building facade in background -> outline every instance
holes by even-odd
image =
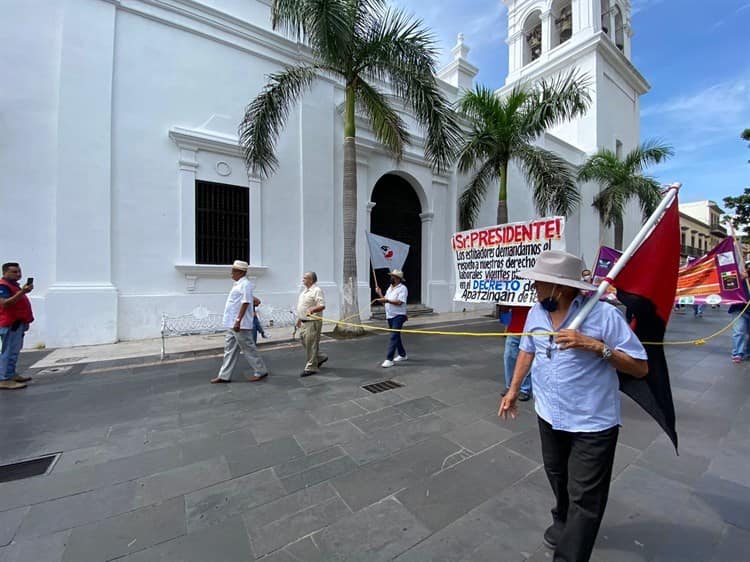
[[[304,47],[275,33],[270,26],[270,0],[12,0],[4,5],[0,33],[5,38],[0,70],[8,87],[0,89],[3,129],[0,219],[7,234],[0,243],[1,261],[19,261],[35,279],[34,304],[37,320],[27,339],[27,345],[69,346],[157,336],[162,313],[185,314],[199,306],[221,310],[229,281],[228,266],[235,259],[246,260],[264,306],[287,311],[295,304],[302,272],[315,269],[328,298],[326,315],[338,317],[342,266],[342,109],[344,94],[341,85],[322,77],[292,112],[278,144],[279,171],[267,180],[247,175],[235,133],[247,103],[262,89],[268,74],[307,59]],[[630,6],[628,0],[503,0],[508,8],[509,75],[503,92],[514,84],[578,68],[592,77],[592,108],[586,116],[557,128],[538,141],[577,165],[601,146],[626,152],[639,143],[639,98],[649,87],[630,61]],[[359,300],[366,318],[371,292],[365,229],[411,244],[405,271],[411,299],[442,312],[469,307],[452,301],[455,275],[448,242],[457,225],[457,199],[468,180],[454,171],[436,175],[423,158],[418,130],[400,163],[387,156],[364,120],[358,121],[358,229]],[[590,207],[598,186],[584,184],[582,207],[567,223],[568,249],[592,261],[599,243],[611,243],[612,233],[602,227]],[[460,37],[451,62],[439,73],[444,93],[452,101],[471,85],[478,70],[468,61],[468,48]],[[510,179],[509,212],[512,221],[535,217],[528,188],[516,169]],[[636,208],[626,219],[625,240],[633,236],[641,222]],[[478,225],[494,223],[496,204],[490,195]],[[411,125],[415,121],[404,111],[401,116]]]

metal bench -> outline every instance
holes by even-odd
[[[162,314],[161,321],[161,360],[166,356],[166,338],[173,336],[207,334],[211,334],[223,331],[223,316],[220,314],[211,313],[208,309],[202,306],[197,306],[191,313],[177,316],[170,316],[165,313]]]
[[[198,306],[191,313],[177,316],[170,316],[163,312],[161,319],[161,360],[166,356],[166,338],[172,336],[213,334],[223,332],[223,315],[210,312],[206,307]],[[264,305],[257,308],[257,314],[262,325],[269,328],[293,327],[296,323],[296,314],[292,311]]]

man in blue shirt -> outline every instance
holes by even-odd
[[[536,334],[523,337],[510,389],[502,399],[498,414],[505,419],[516,416],[520,385],[533,364],[532,381],[541,439],[544,467],[556,500],[552,513],[554,523],[544,532],[544,543],[555,551],[554,562],[584,562],[589,560],[606,506],[620,422],[620,397],[617,371],[637,377],[645,377],[649,371],[645,350],[619,311],[609,304],[598,301],[578,331],[565,328],[576,316],[586,300],[581,291],[595,291],[596,287],[581,280],[582,262],[575,256],[559,250],[541,253],[533,269],[520,272],[519,277],[534,280],[538,303],[530,310],[523,332]]]

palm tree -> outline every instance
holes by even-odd
[[[584,114],[590,105],[590,97],[588,92],[589,78],[572,71],[553,80],[542,80],[535,86],[524,85],[515,87],[502,99],[485,87],[479,86],[465,93],[459,103],[460,110],[469,121],[471,129],[460,151],[459,170],[464,173],[476,172],[459,200],[460,223],[464,229],[473,227],[490,184],[499,177],[500,187],[497,208],[497,224],[507,223],[508,167],[512,160],[518,165],[532,186],[534,203],[540,215],[550,211],[564,215],[571,214],[580,200],[573,173],[565,160],[556,154],[533,144],[540,135],[553,126]]]
[[[291,108],[320,75],[338,80],[345,90],[343,166],[343,276],[341,316],[353,323],[359,323],[356,257],[356,214],[357,208],[355,107],[369,120],[376,137],[394,157],[399,158],[411,138],[404,123],[383,90],[387,87],[410,108],[425,132],[425,156],[436,169],[444,170],[452,163],[460,132],[449,104],[441,93],[435,77],[435,45],[431,34],[423,28],[421,22],[399,10],[387,9],[385,0],[274,0],[272,11],[272,27],[308,44],[312,54],[312,62],[291,67],[270,75],[266,88],[248,105],[239,133],[248,169],[263,176],[269,176],[279,165],[273,150]],[[337,325],[337,331],[349,335],[362,331]]]
[[[615,227],[615,247],[621,250],[623,242],[623,218],[625,207],[630,200],[637,199],[641,209],[644,221],[653,213],[661,199],[661,186],[654,178],[643,175],[642,171],[649,165],[659,163],[673,155],[673,148],[658,141],[652,140],[640,145],[622,158],[618,157],[613,151],[603,148],[589,158],[579,170],[578,179],[583,182],[595,181],[601,185],[602,189],[594,198],[593,205],[605,226]]]

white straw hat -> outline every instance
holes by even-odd
[[[232,265],[232,269],[238,270],[247,271],[249,267],[249,265],[247,262],[239,260],[235,260]]]

